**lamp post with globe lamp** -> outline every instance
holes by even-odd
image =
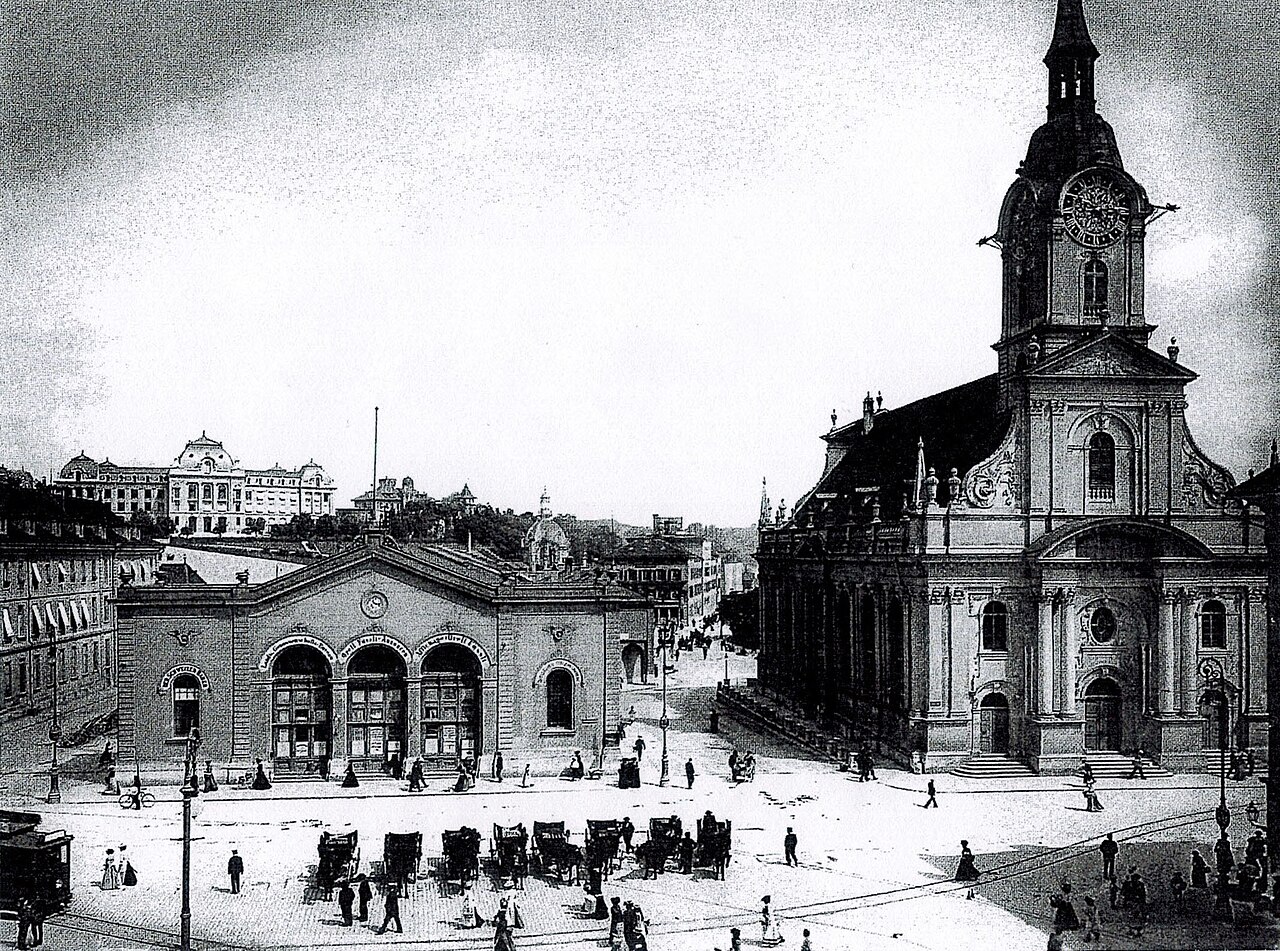
[[[190,877],[192,801],[198,794],[196,758],[196,751],[200,744],[200,734],[198,726],[191,726],[186,741],[185,770],[184,781],[181,791],[183,798],[183,810],[182,897],[180,951],[191,951],[191,936]]]
[[[662,734],[661,768],[659,782],[659,786],[667,786],[669,778],[668,731],[670,724],[667,705],[667,652],[673,640],[674,622],[669,622],[662,630],[659,635],[659,644],[661,651],[662,679],[662,712],[659,724]]]
[[[1229,849],[1228,828],[1232,820],[1225,796],[1225,787],[1228,750],[1228,725],[1229,717],[1226,681],[1220,663],[1210,657],[1200,663],[1199,671],[1205,683],[1205,690],[1200,699],[1200,712],[1206,719],[1216,715],[1218,723],[1220,790],[1219,803],[1215,811],[1215,819],[1220,829],[1219,844],[1226,842],[1225,849]],[[1222,911],[1229,909],[1228,881],[1221,863],[1219,863],[1216,887],[1217,895],[1216,908]]]

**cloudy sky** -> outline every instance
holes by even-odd
[[[1043,54],[1052,28],[1053,0],[941,0],[772,3],[753,0],[493,0],[489,3],[58,2],[12,6],[3,71],[4,227],[0,237],[0,461],[45,472],[79,450],[114,461],[165,464],[204,429],[250,467],[321,460],[346,498],[368,485],[374,405],[382,407],[379,468],[441,495],[468,481],[480,498],[524,511],[547,484],[557,510],[642,522],[658,511],[728,525],[752,521],[766,473],[774,496],[793,500],[818,474],[831,409],[848,420],[870,388],[890,407],[992,371],[999,324],[999,254],[974,243],[994,230],[1000,200],[1045,109]],[[1238,473],[1261,462],[1276,425],[1280,290],[1275,49],[1280,47],[1275,1],[1095,0],[1086,4],[1099,48],[1099,108],[1116,128],[1126,163],[1156,201],[1182,205],[1149,232],[1148,311],[1160,349],[1178,335],[1183,362],[1200,372],[1188,413],[1201,446]]]

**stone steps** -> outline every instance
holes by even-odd
[[[1095,779],[1110,778],[1128,779],[1133,769],[1133,757],[1116,752],[1088,752],[1084,758],[1092,770]],[[1148,758],[1143,758],[1143,772],[1148,777],[1169,777],[1174,775]],[[1075,775],[1079,775],[1081,771],[1077,770]]]
[[[951,774],[967,778],[983,779],[1000,778],[1023,778],[1035,776],[1034,771],[1026,765],[1004,754],[978,754],[967,759],[948,770]]]

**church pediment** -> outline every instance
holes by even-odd
[[[1107,378],[1160,379],[1187,382],[1196,378],[1195,373],[1145,347],[1117,334],[1105,333],[1054,353],[1029,372],[1028,376],[1035,378]]]

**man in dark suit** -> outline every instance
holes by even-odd
[[[377,933],[384,934],[388,929],[390,922],[394,921],[398,932],[403,933],[403,928],[400,918],[399,897],[397,888],[393,885],[386,890],[384,920]]]
[[[243,859],[239,855],[237,850],[233,849],[228,862],[227,870],[230,877],[231,885],[231,893],[236,894],[240,893],[240,884],[244,869]]]

